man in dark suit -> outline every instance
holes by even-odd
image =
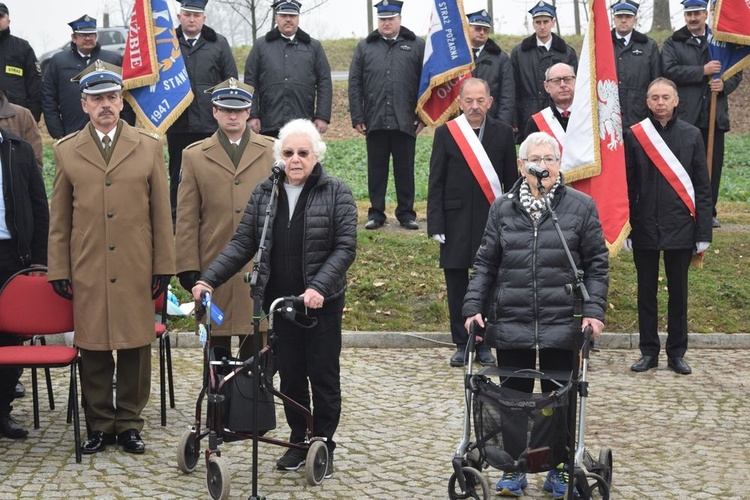
[[[428,234],[440,243],[440,266],[444,269],[448,299],[452,339],[458,348],[450,361],[450,366],[463,366],[467,359],[466,346],[468,338],[462,314],[462,305],[475,255],[481,241],[491,203],[503,192],[509,190],[518,178],[513,129],[509,125],[486,116],[493,103],[488,84],[482,79],[469,78],[460,86],[459,105],[463,114],[438,128],[435,133],[430,166],[427,213]],[[477,359],[481,365],[495,365],[495,360],[489,349],[480,344],[477,350]]]

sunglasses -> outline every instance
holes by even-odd
[[[302,149],[295,152],[295,151],[291,149],[286,149],[281,152],[282,157],[287,158],[292,158],[294,155],[296,153],[299,158],[304,159],[311,155],[310,151]]]

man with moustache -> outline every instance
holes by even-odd
[[[192,143],[208,138],[217,131],[217,124],[212,113],[213,106],[210,95],[204,91],[231,77],[237,79],[239,74],[227,39],[205,24],[206,19],[205,10],[208,0],[181,0],[181,6],[178,14],[179,26],[176,33],[194,97],[192,102],[166,131],[169,158],[170,198],[173,224],[176,220],[179,177],[183,150]]]
[[[468,338],[462,313],[463,302],[469,280],[469,273],[483,235],[489,209],[494,199],[510,189],[518,177],[513,131],[509,124],[493,119],[488,114],[493,102],[487,81],[470,77],[461,84],[458,104],[464,114],[436,129],[430,163],[427,212],[428,234],[440,244],[440,266],[444,271],[447,292],[452,340],[456,346],[456,351],[450,359],[450,367],[465,366],[468,356],[466,349]],[[484,366],[494,365],[496,361],[486,344],[479,344],[476,349],[478,362]]]
[[[213,106],[213,115],[220,128],[209,138],[192,144],[183,152],[182,173],[178,193],[178,206],[176,231],[177,275],[184,289],[191,291],[201,274],[230,241],[242,217],[246,204],[256,185],[270,175],[273,162],[273,139],[252,132],[248,125],[253,96],[252,87],[231,78],[210,89]],[[248,359],[253,353],[253,342],[248,334],[253,331],[253,305],[248,286],[243,280],[244,271],[252,271],[249,263],[243,270],[214,291],[213,301],[221,306],[224,316],[223,322],[212,327],[212,343],[231,351],[231,335],[240,335],[240,359]]]
[[[174,269],[174,248],[163,147],[157,135],[132,127],[119,118],[123,107],[121,68],[97,61],[75,77],[82,95],[81,104],[91,123],[80,131],[61,140],[54,146],[56,172],[50,210],[51,214],[48,254],[48,278],[57,294],[74,302],[74,343],[80,349],[82,398],[89,435],[80,448],[83,454],[94,454],[118,442],[127,453],[145,453],[145,445],[140,434],[144,424],[141,412],[149,399],[151,374],[151,345],[154,339],[154,299],[165,292]],[[114,350],[116,350],[117,394],[113,397],[112,379],[115,372]]]
[[[84,15],[68,24],[72,28],[71,42],[69,46],[51,58],[45,70],[42,85],[42,106],[46,127],[51,137],[58,139],[82,129],[89,123],[89,118],[80,105],[80,93],[79,84],[70,80],[97,59],[116,66],[122,65],[122,56],[118,53],[102,49],[97,40],[97,20],[90,16]],[[135,114],[126,102],[121,117],[131,125],[135,125]]]
[[[624,246],[625,250],[632,248],[637,274],[638,291],[637,296],[641,358],[630,367],[633,372],[644,372],[658,366],[659,351],[657,291],[661,286],[659,282],[659,259],[663,253],[668,293],[668,318],[666,350],[669,368],[679,374],[689,375],[692,370],[684,359],[688,342],[688,269],[693,255],[707,250],[712,239],[711,214],[711,190],[706,164],[706,157],[699,130],[676,115],[679,99],[676,84],[665,78],[656,78],[648,88],[647,100],[650,116],[625,131],[626,163],[630,214],[631,234]]]
[[[677,113],[680,118],[700,129],[705,150],[708,149],[711,92],[717,92],[717,99],[712,160],[711,180],[713,213],[712,226],[716,228],[721,227],[717,217],[716,207],[723,165],[725,145],[725,133],[730,130],[728,107],[728,95],[738,87],[742,79],[742,72],[738,73],[725,80],[713,77],[722,70],[719,60],[712,60],[708,48],[707,33],[708,3],[703,0],[683,0],[685,25],[664,42],[662,49],[662,64],[664,76],[672,80],[677,86],[680,98]]]
[[[277,137],[281,127],[293,119],[304,118],[313,121],[317,130],[322,134],[326,132],[331,119],[332,87],[330,66],[321,43],[299,28],[301,3],[296,0],[278,0],[272,6],[277,26],[255,42],[246,62],[244,82],[254,87],[256,93],[251,113],[250,128],[256,133]]]
[[[486,10],[482,10],[467,15],[470,32],[470,38],[476,66],[472,73],[473,77],[485,80],[489,86],[492,99],[492,105],[488,112],[489,116],[509,125],[513,125],[513,116],[515,89],[512,66],[508,55],[489,36],[492,25],[492,20]]]
[[[525,138],[524,127],[530,117],[548,105],[548,98],[542,83],[546,80],[545,73],[554,64],[562,62],[576,68],[578,60],[575,50],[571,47],[553,31],[555,27],[556,7],[541,0],[529,11],[531,15],[535,34],[525,39],[511,50],[511,58],[514,74],[516,109],[514,126],[518,131],[517,139],[519,143]]]
[[[570,108],[574,99],[576,75],[573,67],[564,63],[558,63],[548,69],[545,75],[544,88],[549,95],[550,105],[528,119],[525,129],[525,136],[535,132],[543,131],[555,138],[561,146],[565,136],[570,117]]]
[[[370,204],[365,230],[375,230],[383,226],[386,220],[385,203],[389,171],[389,164],[392,156],[397,203],[395,214],[401,226],[409,230],[419,230],[414,209],[414,168],[416,137],[425,126],[415,113],[425,47],[425,42],[401,24],[402,0],[382,0],[376,4],[378,23],[377,29],[357,45],[350,67],[349,76],[349,103],[352,125],[359,133],[366,136],[368,185]]]
[[[617,69],[620,107],[623,129],[640,121],[648,115],[648,109],[646,105],[646,93],[650,82],[661,75],[661,59],[656,42],[642,33],[634,29],[637,19],[639,4],[633,0],[618,0],[611,8],[615,26],[612,30],[612,38]]]

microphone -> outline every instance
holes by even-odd
[[[530,162],[526,166],[526,172],[531,174],[535,176],[539,179],[541,179],[549,177],[549,170],[540,166],[539,164]]]
[[[278,160],[273,164],[272,169],[272,171],[275,176],[278,176],[285,168],[285,164],[282,160]]]

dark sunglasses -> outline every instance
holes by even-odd
[[[287,158],[291,158],[295,155],[295,151],[291,149],[286,149],[282,151],[282,157]],[[308,157],[311,153],[307,150],[297,150],[296,153],[298,157],[303,159]]]

